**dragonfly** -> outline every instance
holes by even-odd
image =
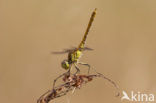
[[[55,54],[59,54],[68,53],[68,58],[62,61],[61,64],[62,68],[66,70],[67,70],[69,71],[61,75],[57,78],[54,80],[53,88],[57,79],[63,76],[67,73],[70,73],[72,67],[74,64],[74,66],[76,69],[75,75],[76,74],[80,72],[79,66],[78,68],[78,64],[87,66],[88,68],[88,73],[89,75],[90,68],[91,68],[89,64],[87,63],[80,62],[79,60],[82,55],[82,52],[86,50],[93,50],[93,49],[86,47],[85,46],[87,37],[93,22],[96,14],[97,8],[94,8],[96,9],[92,12],[88,25],[83,37],[79,45],[78,46],[78,47],[71,49],[64,49],[64,51],[60,52],[52,52]]]

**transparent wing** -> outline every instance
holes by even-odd
[[[89,47],[84,47],[84,50],[91,50],[89,51],[95,50]]]
[[[61,51],[55,51],[51,53],[53,54],[63,54],[71,52],[77,49],[76,47],[72,47],[69,49],[64,49]],[[91,51],[95,49],[93,49],[88,47],[84,47],[83,51],[84,49],[84,51],[88,50]]]
[[[68,53],[74,50],[70,49],[64,49],[61,51],[55,51],[50,53],[55,54],[63,54]]]

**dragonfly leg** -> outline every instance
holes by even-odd
[[[68,71],[62,74],[56,78],[53,82],[53,89],[54,89],[56,81],[60,78],[67,74],[70,74],[70,68]]]
[[[77,71],[73,74],[81,73],[80,72],[80,71],[79,67],[75,64],[74,65]]]
[[[87,63],[79,62],[78,64],[87,66],[88,68],[88,74],[89,74],[91,66]]]

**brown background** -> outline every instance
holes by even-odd
[[[36,103],[37,98],[46,91],[52,87],[53,79],[65,71],[61,68],[60,63],[67,55],[51,55],[50,51],[59,51],[64,48],[67,48],[78,45],[84,33],[90,16],[95,7],[98,7],[98,12],[88,37],[87,40],[87,45],[95,49],[94,51],[84,52],[84,56],[80,60],[90,64],[98,71],[117,82],[120,86],[121,90],[125,90],[129,93],[132,91],[146,93],[156,93],[156,35],[156,0],[63,0],[0,0],[0,103]],[[69,95],[56,100],[56,103],[68,103],[68,99],[72,103],[121,103],[120,98],[116,98],[114,89],[110,83],[101,79],[98,79],[93,82],[88,84],[81,89],[76,91],[73,95],[69,94]]]

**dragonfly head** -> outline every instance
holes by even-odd
[[[62,68],[64,68],[66,70],[70,69],[69,68],[69,62],[66,60],[64,60],[64,62],[63,60],[61,64]]]

